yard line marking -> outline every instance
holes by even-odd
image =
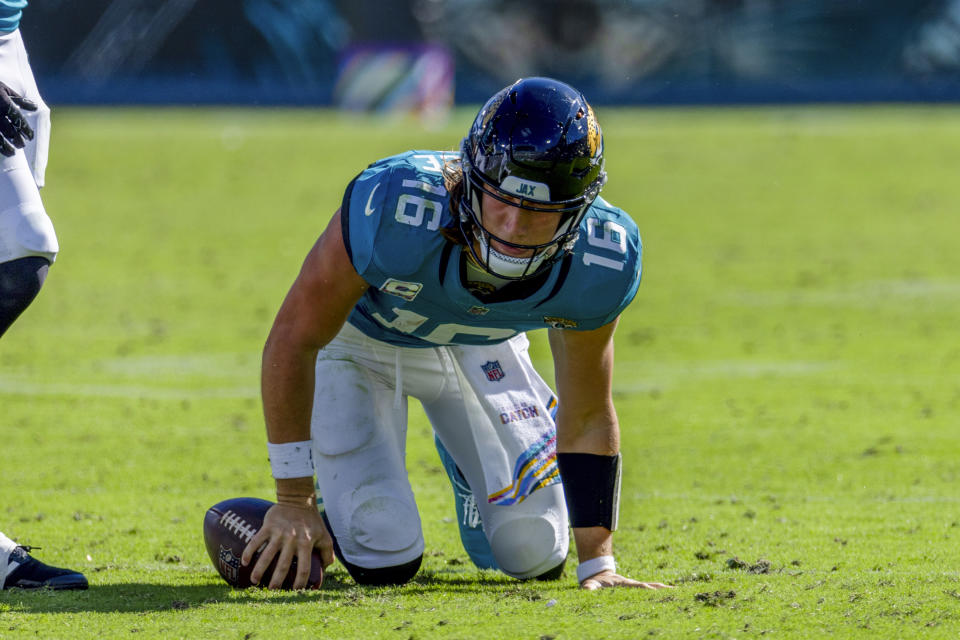
[[[740,304],[764,307],[769,306],[815,306],[819,305],[836,306],[869,307],[886,304],[901,305],[905,301],[936,300],[938,304],[948,301],[960,302],[960,282],[937,280],[907,279],[905,280],[880,280],[863,282],[839,289],[816,289],[812,290],[798,289],[770,291],[743,291],[731,293],[727,296]]]
[[[169,355],[111,358],[98,363],[107,372],[138,376],[178,375],[189,374],[221,378],[254,377],[259,376],[259,354],[243,353],[209,353],[207,354]]]
[[[201,389],[165,388],[128,385],[56,383],[42,383],[4,378],[0,378],[0,395],[45,396],[68,396],[110,398],[127,398],[168,399],[175,400],[201,398],[259,398],[259,390],[256,386],[224,387],[216,387]]]

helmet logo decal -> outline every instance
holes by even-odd
[[[578,321],[561,317],[549,316],[544,316],[543,319],[544,323],[554,329],[574,329],[578,327]]]
[[[500,189],[505,192],[522,197],[526,199],[546,202],[550,202],[550,190],[548,185],[544,183],[527,180],[512,175],[506,177],[500,185]]]
[[[587,104],[587,135],[589,148],[591,156],[595,156],[600,145],[601,135],[599,125],[592,108]]]

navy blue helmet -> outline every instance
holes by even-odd
[[[479,112],[468,135],[461,143],[461,159],[464,177],[463,195],[460,202],[460,224],[475,257],[486,270],[502,278],[514,280],[528,278],[541,272],[571,249],[576,240],[580,222],[605,182],[602,133],[593,111],[582,94],[571,86],[550,78],[532,77],[519,80],[495,94]],[[482,191],[503,202],[534,212],[548,212],[558,218],[556,234],[549,242],[537,245],[523,245],[509,242],[492,234],[484,227],[481,203]],[[505,245],[534,251],[530,257],[517,258],[499,253],[490,247],[491,237]],[[475,237],[480,245],[479,252],[472,243]]]

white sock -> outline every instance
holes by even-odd
[[[11,540],[0,531],[0,552],[4,552],[8,553],[16,548],[17,544]]]
[[[0,531],[0,589],[2,589],[8,575],[20,565],[20,563],[9,560],[10,553],[18,546]]]

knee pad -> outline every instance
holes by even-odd
[[[333,539],[333,548],[335,555],[351,576],[359,585],[378,586],[401,585],[406,583],[416,575],[422,562],[422,553],[412,561],[398,565],[378,568],[364,568],[345,559],[337,539],[333,531],[326,513],[322,511],[321,515],[327,528]]]
[[[347,519],[348,534],[355,545],[375,554],[402,554],[422,543],[420,520],[415,505],[393,496],[368,496],[361,501],[357,501]]]
[[[503,572],[511,576],[522,579],[534,578],[555,571],[560,564],[560,572],[568,549],[565,527],[561,536],[552,522],[546,518],[534,517],[521,517],[501,524],[491,535],[491,546],[498,565]]]
[[[408,563],[411,559],[423,554],[424,544],[419,517],[415,505],[400,497],[371,493],[364,496],[345,496],[341,499],[324,497],[325,516],[329,516],[333,526],[327,527],[337,540],[340,558],[359,566],[395,566]],[[353,493],[363,493],[361,488]]]
[[[0,264],[0,336],[12,324],[34,299],[39,292],[45,280],[50,265],[49,261],[44,258],[36,256],[29,256]]]

